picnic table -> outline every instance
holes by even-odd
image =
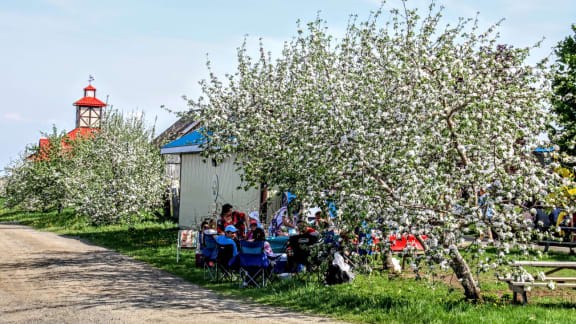
[[[288,239],[289,241],[290,236],[278,236],[274,237],[270,236],[272,237],[267,237],[266,239],[270,244],[272,249],[275,254],[281,254],[286,252],[287,245]],[[337,235],[333,235],[332,239],[337,242],[339,238],[339,235],[335,234]],[[319,234],[322,239],[323,237],[324,239],[323,234]]]
[[[499,280],[507,282],[510,289],[513,293],[513,301],[517,303],[517,295],[522,293],[523,303],[525,305],[528,301],[526,287],[547,287],[552,282],[554,282],[556,286],[561,287],[576,288],[576,277],[560,277],[548,276],[563,269],[569,269],[576,270],[576,262],[546,261],[515,261],[510,265],[517,267],[529,266],[532,267],[548,267],[552,269],[545,272],[545,277],[529,282],[524,282],[514,281],[513,278],[498,278]]]
[[[574,254],[573,248],[576,248],[576,243],[574,240],[576,237],[576,227],[558,227],[564,234],[563,238],[569,241],[554,241],[550,240],[538,241],[537,244],[544,246],[544,252],[548,251],[550,246],[563,247],[568,247],[570,250],[570,254]]]

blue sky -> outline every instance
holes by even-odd
[[[27,144],[36,143],[41,136],[41,131],[50,131],[53,124],[59,129],[72,130],[75,122],[73,102],[81,98],[89,73],[95,77],[93,84],[98,90],[97,96],[104,101],[108,94],[114,107],[128,112],[143,111],[151,123],[157,118],[156,127],[160,132],[178,118],[160,109],[161,104],[180,111],[186,107],[181,95],[196,97],[200,94],[198,81],[207,77],[206,54],[210,56],[215,72],[220,75],[235,70],[236,49],[247,34],[250,46],[255,50],[261,36],[267,49],[277,54],[284,43],[295,35],[297,18],[307,22],[313,20],[319,11],[322,18],[328,21],[329,30],[337,36],[342,34],[350,14],[358,14],[362,20],[379,7],[380,0],[326,0],[320,1],[234,0],[190,1],[114,0],[85,1],[77,0],[0,0],[0,170],[17,156]],[[533,62],[549,54],[556,43],[570,34],[570,25],[576,22],[576,3],[572,0],[439,0],[445,7],[445,22],[454,23],[459,16],[472,17],[480,11],[480,23],[486,27],[505,17],[501,30],[502,42],[519,46],[530,45],[545,37],[542,47],[534,52],[531,58]],[[407,5],[424,9],[429,1],[411,0]],[[385,8],[400,7],[400,0],[387,2]]]

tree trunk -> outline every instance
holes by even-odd
[[[453,253],[451,263],[450,263],[453,270],[460,282],[464,290],[466,298],[475,302],[482,302],[483,300],[480,291],[474,280],[472,273],[466,261],[461,255],[458,250],[459,249],[455,249],[451,252]]]
[[[382,254],[383,262],[383,267],[386,271],[387,269],[389,273],[394,273],[394,266],[392,260],[392,254],[390,249],[388,249],[388,251]]]
[[[62,203],[60,203],[58,207],[58,213],[60,216],[63,212],[63,207],[64,207]]]
[[[482,302],[483,300],[479,289],[475,282],[471,271],[465,259],[462,257],[457,248],[452,251],[453,255],[450,263],[453,270],[460,282],[464,290],[466,298],[475,302]],[[416,239],[421,243],[425,251],[427,251],[428,247],[425,241],[419,235],[415,235]]]

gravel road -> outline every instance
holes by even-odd
[[[25,226],[9,224],[0,224],[0,323],[227,323],[331,323],[333,320],[269,306],[265,306],[221,296],[140,262],[112,251],[48,232],[41,232]]]

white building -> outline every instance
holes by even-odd
[[[161,154],[168,154],[180,161],[179,190],[179,227],[184,228],[194,227],[200,224],[202,220],[208,217],[218,217],[223,204],[231,203],[235,210],[247,213],[260,210],[265,201],[266,194],[261,188],[237,189],[246,185],[242,180],[232,157],[216,165],[214,160],[207,159],[200,154],[202,150],[200,145],[204,139],[198,131],[194,131],[161,147]]]

